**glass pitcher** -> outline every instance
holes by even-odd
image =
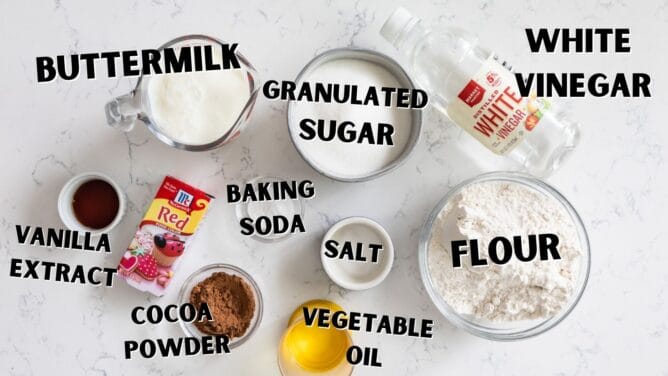
[[[175,148],[193,151],[203,151],[217,148],[237,138],[242,130],[246,126],[259,92],[260,84],[256,70],[243,55],[235,51],[237,59],[243,70],[249,86],[249,95],[246,103],[233,125],[213,141],[202,144],[188,144],[175,139],[162,129],[152,113],[148,92],[149,84],[152,78],[157,76],[147,75],[140,75],[136,87],[130,93],[117,97],[106,104],[105,109],[108,125],[127,132],[131,131],[138,120],[142,121],[159,140]],[[176,49],[180,47],[190,46],[221,45],[225,43],[215,38],[203,35],[187,35],[175,39],[164,44],[158,49],[163,50],[168,47]],[[188,73],[170,73],[174,74],[190,74]]]

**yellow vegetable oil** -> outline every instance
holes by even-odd
[[[288,326],[281,340],[279,351],[279,366],[283,375],[287,376],[318,375],[327,376],[350,375],[352,371],[352,366],[346,362],[346,352],[352,344],[350,333],[346,330],[339,330],[331,327],[327,328],[322,328],[315,326],[307,326],[304,321],[303,314],[303,307],[329,309],[333,311],[343,309],[334,303],[326,300],[313,300],[303,304],[295,310],[289,321]]]

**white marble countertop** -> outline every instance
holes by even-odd
[[[2,132],[0,147],[3,156],[0,233],[0,372],[9,375],[277,375],[276,346],[289,314],[299,303],[312,298],[331,298],[349,309],[436,319],[435,337],[429,340],[355,334],[356,342],[381,348],[382,369],[357,368],[357,375],[553,375],[625,374],[668,375],[668,285],[665,214],[668,209],[667,130],[663,109],[668,108],[667,79],[668,4],[664,1],[635,2],[622,0],[574,1],[468,1],[438,0],[410,2],[412,12],[430,22],[442,22],[472,30],[521,70],[603,72],[646,72],[652,74],[652,99],[594,98],[565,100],[584,129],[579,151],[549,182],[562,191],[580,213],[589,232],[593,258],[589,285],[579,305],[563,323],[536,338],[510,343],[492,342],[474,337],[446,322],[425,294],[417,266],[418,233],[428,213],[451,186],[465,179],[500,167],[491,155],[476,165],[466,156],[467,148],[478,148],[466,135],[427,110],[421,142],[408,162],[390,174],[367,183],[336,183],[317,174],[299,157],[289,138],[285,122],[286,103],[259,99],[250,127],[238,140],[214,152],[192,153],[170,149],[141,127],[126,135],[107,126],[102,106],[111,98],[131,90],[132,79],[101,79],[36,84],[35,56],[115,50],[151,48],[182,34],[201,33],[240,43],[240,50],[255,64],[264,79],[293,79],[307,60],[326,49],[351,45],[375,49],[399,57],[377,32],[398,1],[161,1],[80,2],[57,0],[49,3],[3,2],[0,6],[0,33],[3,37],[0,65]],[[219,196],[173,284],[177,285],[198,267],[214,262],[230,262],[248,271],[257,279],[263,292],[265,313],[258,333],[230,355],[123,360],[123,340],[180,336],[178,324],[136,326],[129,320],[132,306],[174,302],[178,288],[174,286],[163,299],[150,298],[117,281],[113,289],[9,278],[9,259],[16,257],[114,267],[164,174],[172,174]],[[129,200],[128,214],[110,236],[114,252],[109,255],[23,246],[16,243],[15,223],[61,228],[55,202],[61,185],[74,174],[89,170],[104,172],[121,184]],[[318,197],[307,202],[306,233],[276,244],[262,244],[239,234],[232,207],[223,201],[225,183],[240,182],[261,174],[313,179]],[[321,268],[318,249],[322,235],[334,221],[350,215],[367,215],[385,225],[393,238],[397,255],[391,274],[381,286],[365,292],[345,292],[331,283]],[[524,27],[569,27],[630,27],[633,52],[625,55],[530,54],[524,35]]]

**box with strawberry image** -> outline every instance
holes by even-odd
[[[153,235],[149,232],[145,230],[138,230],[135,237],[125,253],[119,264],[119,273],[127,278],[135,279],[135,282],[140,283],[144,280],[149,281],[156,281],[159,286],[166,287],[173,275],[172,266],[177,259],[183,252],[185,248],[185,242],[176,235],[168,232],[157,235]]]
[[[176,265],[186,250],[188,240],[192,237],[203,218],[213,197],[198,189],[184,183],[168,175],[164,180],[142,221],[129,246],[120,261],[118,266],[119,276],[124,279],[132,286],[142,291],[146,291],[159,296],[163,295],[173,276]]]

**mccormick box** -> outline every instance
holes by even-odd
[[[194,234],[207,211],[213,197],[204,192],[170,176],[166,176],[142,220],[132,241],[119,263],[118,274],[132,286],[142,291],[147,291],[158,296],[163,295],[172,278],[175,269],[182,256],[186,251],[188,241]]]

